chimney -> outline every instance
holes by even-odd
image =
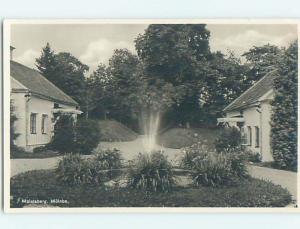
[[[16,47],[10,46],[10,60],[13,60],[13,52],[15,48]]]

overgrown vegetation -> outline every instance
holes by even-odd
[[[164,152],[156,151],[149,154],[151,155],[145,154],[139,154],[129,167],[128,176],[128,183],[129,187],[132,187],[136,189],[140,189],[146,191],[162,192],[166,192],[170,191],[175,184],[175,179],[173,171],[172,166],[163,153]]]
[[[16,176],[11,179],[11,207],[23,207],[22,199],[34,199],[47,200],[49,204],[51,199],[62,199],[67,200],[67,203],[58,203],[53,205],[63,207],[283,207],[287,205],[291,202],[291,196],[287,190],[278,185],[275,185],[270,182],[254,179],[241,180],[236,186],[227,186],[220,188],[202,186],[196,187],[176,187],[170,192],[145,192],[129,188],[108,188],[104,186],[86,185],[71,186],[67,184],[63,184],[57,181],[54,170],[41,170],[27,172]]]
[[[298,46],[296,40],[286,51],[279,64],[278,74],[279,76],[275,81],[274,87],[275,95],[272,105],[271,130],[272,151],[275,162],[278,167],[295,171],[297,170],[297,116],[298,106],[297,107],[298,96]]]

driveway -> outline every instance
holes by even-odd
[[[272,183],[280,185],[288,190],[292,195],[294,200],[298,199],[297,198],[297,173],[295,172],[286,171],[282,170],[275,169],[250,165],[249,167],[249,171],[251,176],[257,178],[271,181]]]

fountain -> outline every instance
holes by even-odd
[[[143,146],[146,153],[149,153],[154,151],[157,150],[158,147],[156,143],[156,137],[159,129],[160,121],[160,113],[161,112],[152,110],[147,112],[142,112],[141,119],[141,124],[143,131],[144,134],[142,140]]]

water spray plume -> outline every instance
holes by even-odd
[[[147,153],[149,153],[155,150],[157,150],[156,137],[158,133],[160,122],[160,112],[156,111],[151,111],[147,113],[142,112],[142,123],[144,134],[143,140],[142,140],[144,148]]]

